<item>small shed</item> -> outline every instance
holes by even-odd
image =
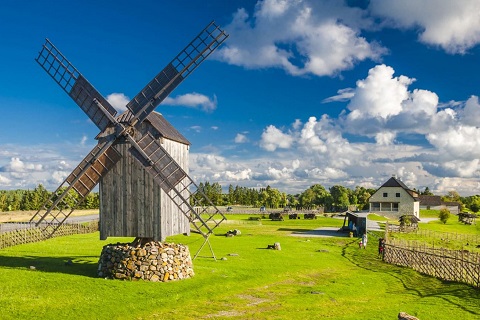
[[[470,224],[470,225],[475,223],[475,219],[477,218],[476,214],[466,212],[462,212],[458,214],[458,221],[466,224]]]
[[[168,236],[180,234],[190,234],[190,224],[188,218],[179,210],[177,206],[169,197],[154,181],[151,175],[137,161],[128,150],[133,146],[125,139],[119,138],[113,145],[122,156],[112,169],[99,182],[100,208],[100,239],[104,240],[108,237],[132,237],[151,238],[156,241],[164,241]],[[188,174],[189,141],[174,128],[160,113],[152,112],[143,123],[135,135],[142,135],[149,131],[155,138],[180,166]],[[116,119],[121,123],[127,123],[132,116],[130,112],[125,112]],[[97,140],[108,139],[108,135],[112,133],[113,128],[104,130]]]
[[[419,218],[414,215],[401,215],[399,219],[401,229],[402,228],[406,228],[417,229],[418,227],[418,223],[420,220]]]
[[[349,232],[353,232],[353,235],[359,237],[363,235],[363,234],[367,232],[367,218],[368,212],[356,212],[346,211],[343,225],[342,230],[348,230]]]

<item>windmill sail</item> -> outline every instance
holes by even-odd
[[[105,175],[115,164],[121,157],[119,153],[111,146],[112,142],[104,142],[97,145],[71,173],[36,213],[29,222],[34,222],[37,226],[44,222],[42,231],[46,232],[50,237],[60,227],[71,214],[84,200],[91,191],[98,183],[101,177]]]
[[[131,111],[135,118],[140,123],[191,73],[229,36],[213,22],[212,22],[183,49],[155,78],[146,85],[144,89],[127,104],[127,108]]]
[[[98,127],[102,131],[111,123],[110,118],[115,116],[117,112],[103,97],[80,73],[66,58],[47,38],[36,60],[40,65],[80,107]],[[99,107],[94,101],[94,99],[99,100],[103,108]],[[105,113],[109,113],[110,117]]]
[[[136,160],[142,164],[153,179],[165,192],[181,211],[189,220],[197,232],[201,233],[205,237],[212,233],[219,224],[226,219],[224,215],[198,187],[188,175],[151,134],[148,132],[137,141],[138,145],[142,150],[142,153],[134,147],[130,148],[130,151]],[[198,202],[202,203],[201,207],[198,206]]]
[[[45,231],[52,235],[106,174],[112,169],[122,156],[115,150],[114,143],[128,140],[132,145],[130,151],[136,160],[141,163],[154,182],[160,186],[172,201],[188,219],[196,230],[205,237],[205,244],[215,228],[226,218],[199,188],[187,174],[154,137],[150,131],[138,136],[142,123],[159,104],[229,36],[212,21],[200,34],[196,37],[138,94],[127,105],[129,121],[121,123],[115,117],[116,111],[47,38],[36,60],[39,64],[82,109],[101,131],[100,136],[107,139],[101,139],[99,143],[72,172],[31,220],[39,224],[46,221]],[[196,208],[201,201],[201,209]]]

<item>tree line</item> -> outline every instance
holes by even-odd
[[[376,189],[358,186],[352,189],[337,184],[327,189],[319,184],[315,184],[297,195],[288,194],[270,186],[263,188],[251,188],[229,185],[226,193],[218,182],[211,183],[207,181],[199,184],[198,188],[217,206],[240,205],[258,207],[264,206],[271,209],[290,207],[301,207],[307,209],[312,209],[322,207],[329,212],[344,210],[352,206],[360,210],[369,209],[368,198],[375,193]],[[32,190],[0,190],[0,212],[24,210],[37,210],[53,195],[40,184]],[[474,212],[480,211],[480,195],[462,197],[455,191],[450,191],[441,197],[444,202],[459,202],[463,209],[467,208]],[[77,208],[82,209],[99,209],[99,192],[91,192]],[[71,191],[65,202],[71,208],[78,199],[77,193]],[[413,189],[423,195],[433,195],[427,186],[423,191]],[[197,205],[208,205],[203,198],[197,195]]]
[[[199,188],[216,206],[225,205],[242,205],[258,207],[263,206],[274,209],[287,206],[294,207],[300,207],[310,209],[321,207],[328,211],[336,211],[346,209],[351,205],[356,206],[359,210],[368,208],[368,199],[376,190],[358,186],[354,190],[338,185],[333,186],[328,189],[319,184],[313,185],[300,194],[287,194],[269,186],[262,188],[251,188],[229,185],[227,194],[222,191],[222,187],[218,182],[212,183],[208,182],[199,183]],[[199,196],[198,200],[199,205],[206,205]]]
[[[39,210],[48,199],[52,196],[53,192],[49,192],[42,184],[40,184],[32,190],[24,190],[20,189],[14,190],[0,190],[0,212],[14,211]],[[80,209],[99,209],[99,194],[96,192],[91,192],[78,207]],[[68,197],[65,198],[63,206],[73,207],[78,200],[78,195],[72,190],[71,190]],[[59,207],[63,207],[61,203]],[[62,192],[63,190],[58,191]]]

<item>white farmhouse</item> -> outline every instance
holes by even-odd
[[[419,206],[418,193],[410,189],[401,181],[394,176],[393,176],[378,189],[369,199],[369,211],[373,213],[390,217],[399,217],[403,215],[414,215],[419,219]]]

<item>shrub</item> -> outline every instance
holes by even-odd
[[[443,222],[445,225],[446,223],[450,217],[450,211],[448,209],[444,208],[440,210],[438,216],[441,222]]]

